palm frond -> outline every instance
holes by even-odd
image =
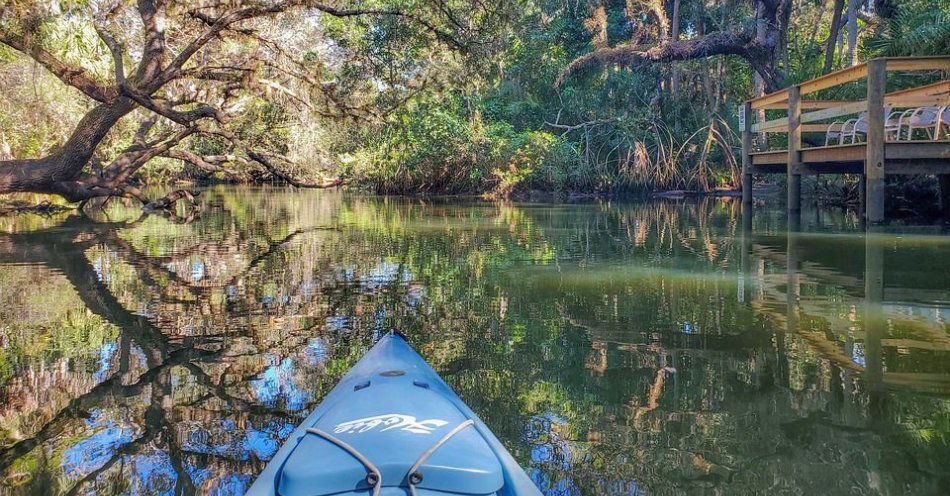
[[[950,48],[950,8],[914,8],[902,7],[900,11],[872,36],[865,40],[865,47],[876,55],[889,56],[945,55]],[[936,2],[937,6],[948,2]]]

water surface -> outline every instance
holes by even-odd
[[[69,214],[56,217],[23,216],[0,219],[0,494],[241,494],[296,425],[382,332],[399,328],[503,441],[546,495],[735,494],[937,494],[950,489],[950,238],[934,227],[894,227],[865,235],[854,217],[837,211],[806,210],[800,231],[789,234],[782,212],[760,208],[747,232],[735,202],[540,205],[410,201],[280,189],[216,188],[200,196],[204,208],[195,216],[146,216],[116,206],[93,220]]]

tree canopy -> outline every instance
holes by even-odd
[[[273,128],[281,126],[289,108],[302,108],[320,117],[357,120],[382,115],[422,88],[438,82],[434,70],[447,51],[477,52],[484,36],[498,23],[502,10],[489,8],[481,2],[317,2],[305,0],[216,2],[180,2],[172,0],[143,0],[110,2],[10,3],[1,9],[0,42],[30,59],[93,103],[62,144],[39,158],[25,158],[0,163],[0,192],[28,191],[58,194],[73,202],[100,196],[132,196],[154,206],[128,179],[150,160],[160,156],[180,160],[208,172],[232,173],[229,164],[255,162],[270,174],[295,185],[322,187],[339,184],[339,179],[326,182],[301,180],[283,170],[279,161],[287,161],[280,143],[275,143]],[[138,123],[126,146],[108,158],[100,153],[100,144],[120,121],[131,115]],[[386,38],[385,43],[366,43],[374,37]]]
[[[260,0],[209,1],[139,0],[37,2],[13,0],[0,7],[0,78],[6,88],[0,102],[0,192],[54,193],[74,202],[102,196],[132,197],[157,208],[185,195],[175,192],[158,202],[142,193],[143,185],[175,179],[241,181],[274,180],[304,187],[328,187],[347,182],[384,193],[491,193],[502,196],[531,191],[594,193],[650,189],[735,187],[737,175],[734,104],[752,96],[878,55],[942,54],[950,37],[949,0],[878,1],[816,0],[695,1],[691,0],[362,0],[358,1]]]

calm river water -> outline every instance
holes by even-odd
[[[425,202],[278,189],[217,188],[200,196],[204,209],[193,219],[146,216],[116,206],[94,220],[77,216],[0,218],[0,494],[241,494],[291,431],[381,333],[397,327],[501,438],[546,495],[735,494],[947,494],[950,481],[950,238],[937,227],[893,227],[865,236],[854,217],[835,211],[805,211],[800,232],[789,234],[781,210],[759,209],[749,232],[734,201],[553,205]]]

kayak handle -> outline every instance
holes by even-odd
[[[423,478],[421,473],[417,471],[432,454],[454,436],[466,428],[474,424],[473,419],[468,419],[458,425],[446,434],[423,453],[417,460],[410,469],[407,478],[411,496],[417,496],[415,486],[421,482]]]
[[[365,481],[373,487],[372,496],[378,496],[382,485],[382,477],[378,468],[355,448],[344,441],[322,430],[311,427],[305,432],[314,434],[327,440],[336,445],[360,461],[369,472],[366,477]],[[447,433],[424,452],[420,456],[412,466],[407,475],[407,480],[411,496],[417,496],[415,486],[423,481],[423,476],[418,470],[431,455],[454,436],[466,428],[474,424],[474,420],[468,418]]]
[[[353,447],[344,441],[328,433],[316,428],[307,428],[306,432],[318,435],[336,445],[360,461],[369,472],[366,477],[366,482],[373,487],[372,496],[378,496],[382,485],[382,478],[379,469],[368,459]]]

